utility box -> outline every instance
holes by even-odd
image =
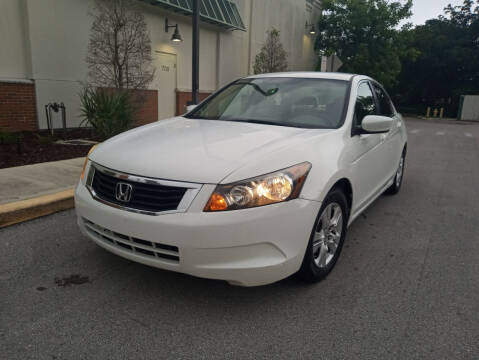
[[[458,120],[475,121],[479,121],[479,95],[462,95],[460,100],[458,116]]]

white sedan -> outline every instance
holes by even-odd
[[[362,211],[384,192],[393,194],[399,191],[402,181],[407,142],[405,124],[382,86],[367,76],[332,73],[277,73],[243,78],[224,87],[185,115],[157,122],[125,132],[97,146],[89,155],[75,193],[75,203],[79,227],[85,235],[110,252],[143,264],[206,278],[225,280],[232,284],[250,286],[272,283],[295,273],[312,282],[323,279],[335,266],[345,239],[347,228]]]

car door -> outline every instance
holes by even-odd
[[[381,85],[375,82],[371,83],[375,95],[378,107],[378,115],[389,117],[393,119],[391,130],[386,134],[384,134],[384,152],[385,158],[384,165],[387,170],[385,177],[385,181],[391,179],[394,175],[396,173],[401,153],[402,153],[402,143],[400,129],[402,125],[400,116],[396,111],[388,95]]]
[[[363,81],[358,84],[355,111],[352,126],[351,137],[347,146],[347,153],[351,163],[351,168],[353,180],[353,192],[355,195],[355,203],[352,210],[353,214],[368,205],[378,194],[380,190],[384,187],[386,174],[389,170],[389,166],[385,170],[385,151],[384,147],[385,134],[361,134],[360,130],[362,121],[366,115],[378,115],[378,106],[371,86],[369,81]]]

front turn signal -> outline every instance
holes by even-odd
[[[217,193],[213,193],[206,207],[207,211],[223,211],[227,209],[228,207],[226,200],[222,195]]]

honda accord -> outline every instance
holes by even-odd
[[[88,156],[74,197],[79,226],[83,234],[110,252],[139,263],[205,278],[225,280],[234,285],[253,286],[271,283],[297,273],[305,280],[315,282],[324,278],[334,267],[341,252],[348,227],[362,211],[384,192],[395,194],[401,188],[407,145],[405,124],[383,87],[367,76],[333,73],[305,72],[257,75],[239,79],[221,89],[182,116],[160,121],[125,132],[98,145]]]

